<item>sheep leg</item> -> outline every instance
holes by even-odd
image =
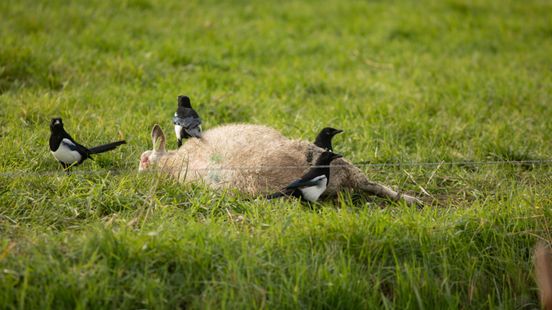
[[[331,168],[330,181],[328,194],[339,192],[341,188],[349,188],[355,191],[358,191],[396,201],[404,200],[408,205],[423,205],[422,201],[414,197],[397,192],[383,185],[370,181],[362,171],[344,159],[340,158],[333,161],[332,164],[336,166]]]
[[[423,203],[418,199],[412,196],[411,196],[397,192],[383,185],[373,182],[367,180],[363,180],[365,181],[357,185],[356,189],[370,194],[378,196],[378,197],[387,198],[391,200],[396,201],[404,200],[407,204],[412,205],[422,205]]]

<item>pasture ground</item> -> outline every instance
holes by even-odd
[[[150,147],[149,132],[155,122],[172,134],[170,120],[178,94],[188,94],[204,119],[204,129],[231,122],[266,123],[292,138],[312,140],[320,128],[330,125],[347,131],[335,139],[335,149],[352,161],[389,162],[488,160],[534,160],[552,158],[552,2],[543,0],[355,1],[167,1],[135,0],[117,1],[9,0],[0,2],[0,306],[7,309],[82,308],[398,308],[507,308],[534,308],[539,304],[532,272],[532,248],[538,240],[551,240],[552,168],[546,165],[526,165],[363,167],[371,179],[422,196],[422,186],[437,202],[422,209],[349,195],[310,208],[293,201],[251,201],[235,193],[212,192],[198,185],[179,185],[172,181],[136,173],[140,153]],[[49,119],[61,115],[70,134],[87,146],[125,137],[129,144],[83,164],[67,177],[48,152]]]

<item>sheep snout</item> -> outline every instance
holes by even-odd
[[[139,171],[141,171],[145,170],[149,168],[150,161],[149,158],[149,154],[145,154],[147,153],[141,155],[139,167]]]

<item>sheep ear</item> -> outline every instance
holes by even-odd
[[[152,136],[153,150],[156,151],[160,151],[164,152],[165,150],[165,136],[161,128],[158,124],[155,124],[152,130]]]

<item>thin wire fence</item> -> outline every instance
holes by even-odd
[[[521,166],[543,166],[552,165],[552,159],[542,159],[540,160],[503,160],[481,161],[459,161],[417,162],[413,161],[407,162],[397,162],[375,163],[364,161],[351,163],[356,166],[371,168],[392,168],[415,167],[431,167],[454,166],[471,166],[475,167],[482,166],[514,165]],[[276,169],[304,169],[316,167],[329,167],[336,168],[349,166],[347,165],[313,166],[303,165],[284,166],[274,165],[267,165],[265,166],[234,166],[230,167],[216,166],[205,168],[188,168],[187,171],[258,171]],[[58,176],[66,174],[61,170],[35,171],[6,171],[0,172],[0,177],[10,177],[41,176]],[[69,174],[76,175],[94,175],[106,173],[117,175],[127,173],[138,173],[138,169],[120,168],[122,169],[110,169],[84,170],[72,169]],[[156,172],[155,170],[152,171],[145,171],[145,173]]]

